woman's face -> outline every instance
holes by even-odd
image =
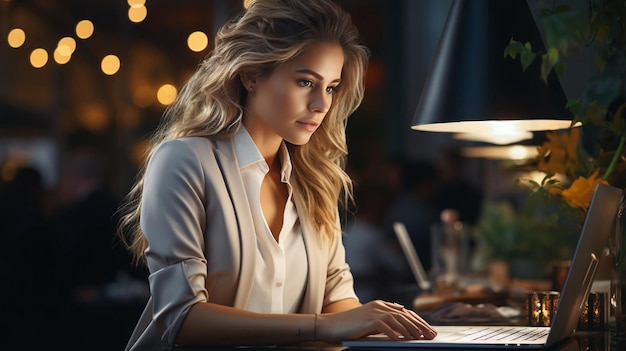
[[[342,48],[338,44],[320,43],[313,45],[306,51],[299,56],[276,67],[270,75],[244,81],[244,85],[249,92],[246,104],[246,115],[244,121],[246,128],[257,144],[267,141],[271,142],[283,140],[296,145],[306,144],[322,122],[331,105],[340,81],[344,59]]]

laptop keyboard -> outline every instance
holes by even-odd
[[[500,342],[504,341],[511,342],[525,342],[534,341],[546,337],[550,331],[546,328],[528,327],[470,327],[472,328],[461,329],[453,332],[445,338],[452,338],[459,341],[469,341],[473,342],[482,341],[495,341]]]

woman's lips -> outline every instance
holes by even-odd
[[[319,127],[319,123],[312,121],[300,121],[299,124],[303,126],[303,128],[307,130],[308,131],[313,132]]]

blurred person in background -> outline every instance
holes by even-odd
[[[428,161],[419,160],[415,161],[407,160],[399,160],[400,174],[402,190],[397,192],[386,214],[384,221],[384,227],[388,236],[395,239],[396,237],[393,231],[393,222],[399,222],[403,223],[426,271],[430,270],[431,258],[431,226],[439,220],[439,215],[436,205],[438,188],[436,170],[434,165]],[[406,273],[404,282],[407,284],[415,282],[405,259],[404,266]]]
[[[0,327],[7,335],[4,345],[10,345],[17,340],[11,336],[34,327],[34,323],[49,326],[40,331],[39,337],[30,344],[38,346],[39,338],[48,339],[55,335],[55,321],[58,314],[57,303],[59,285],[56,276],[55,259],[57,255],[55,251],[55,243],[50,227],[50,220],[46,212],[47,192],[43,185],[41,172],[36,168],[28,165],[16,166],[6,165],[0,169],[5,171],[0,182],[0,313],[2,321]]]
[[[59,261],[60,271],[65,287],[65,297],[70,301],[86,301],[100,299],[105,285],[115,280],[117,272],[128,270],[131,262],[130,256],[119,244],[116,248],[115,235],[117,221],[115,214],[119,205],[119,201],[108,188],[105,179],[103,159],[93,147],[80,146],[68,151],[62,162],[58,186],[55,193],[54,227],[59,247]]]
[[[355,184],[355,191],[356,211],[347,223],[343,240],[346,251],[346,260],[355,279],[355,290],[361,301],[369,301],[377,299],[389,299],[394,285],[403,280],[406,273],[406,261],[396,242],[395,238],[390,238],[383,229],[383,220],[387,214],[391,200],[391,195],[386,187],[381,184],[373,183]]]
[[[115,235],[119,218],[116,213],[121,202],[113,193],[108,184],[104,152],[96,145],[73,144],[69,146],[62,159],[58,186],[55,190],[52,228],[55,238],[54,276],[59,287],[59,296],[55,302],[59,307],[59,318],[64,329],[63,334],[77,344],[91,345],[95,340],[101,349],[121,349],[129,337],[133,318],[142,308],[148,295],[145,270],[132,266],[132,257]]]

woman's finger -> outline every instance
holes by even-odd
[[[414,311],[410,310],[406,310],[418,321],[418,327],[425,332],[424,335],[425,338],[430,339],[434,338],[437,334],[437,332],[435,328],[434,328],[428,323],[420,316]]]
[[[413,311],[403,308],[397,312],[389,314],[393,319],[385,323],[406,338],[411,339],[431,339],[435,337],[436,333],[433,328]]]

